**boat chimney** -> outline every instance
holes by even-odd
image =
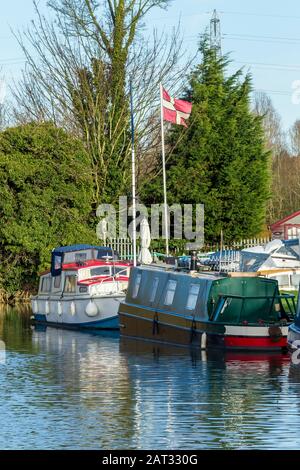
[[[196,271],[197,269],[197,255],[196,251],[192,251],[191,253],[191,257],[190,270],[192,271]]]

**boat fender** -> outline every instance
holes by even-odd
[[[38,312],[38,304],[36,300],[34,300],[32,308],[34,314],[37,314]]]
[[[62,306],[61,302],[58,302],[57,308],[57,312],[60,317],[62,314]]]
[[[74,302],[72,301],[70,305],[70,312],[73,317],[76,313],[76,306]]]
[[[268,331],[269,333],[270,338],[272,342],[277,342],[281,339],[283,335],[282,336],[282,331],[280,327],[275,325],[271,325],[273,326],[270,326]]]
[[[50,308],[49,303],[47,300],[45,303],[45,314],[48,315],[49,315],[50,311]]]
[[[205,332],[203,334],[202,332],[201,339],[201,348],[202,350],[206,349],[207,345],[207,336]]]
[[[90,300],[85,309],[85,312],[87,316],[91,317],[95,317],[99,312],[98,313],[98,308],[96,304],[92,301]]]
[[[153,335],[158,334],[159,334],[159,327],[158,316],[156,312],[153,318],[153,322],[152,333]]]

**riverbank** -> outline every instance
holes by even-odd
[[[29,304],[30,304],[31,296],[34,295],[34,292],[26,291],[18,291],[14,293],[8,292],[7,293],[4,289],[0,289],[0,304],[8,305]]]

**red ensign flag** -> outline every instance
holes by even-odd
[[[164,88],[162,88],[162,98],[163,116],[164,120],[180,125],[187,127],[186,121],[189,117],[191,113],[192,108],[192,104],[186,101],[172,98]]]

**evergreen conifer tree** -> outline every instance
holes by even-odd
[[[182,98],[193,103],[192,113],[186,129],[181,126],[170,125],[166,138],[168,150],[167,161],[167,186],[169,203],[192,204],[203,203],[205,207],[205,242],[218,242],[222,228],[225,241],[232,241],[241,238],[258,235],[265,221],[266,205],[268,199],[269,175],[269,153],[265,151],[262,118],[252,113],[250,100],[251,86],[251,78],[248,74],[243,78],[241,69],[232,75],[228,74],[229,59],[218,55],[215,50],[210,48],[205,39],[200,48],[204,59],[191,74],[188,88]],[[161,174],[141,190],[142,200],[148,204],[162,202],[162,178]],[[162,165],[159,158],[158,165]]]

